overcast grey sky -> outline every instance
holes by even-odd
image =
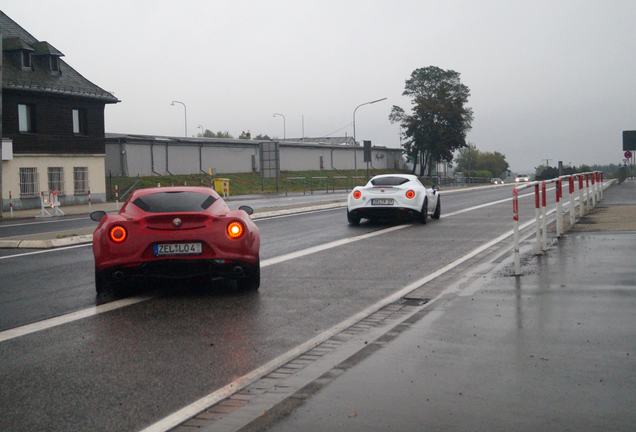
[[[271,116],[276,111],[287,116],[287,137],[301,136],[301,114],[305,117],[305,136],[352,135],[352,111],[357,104],[386,96],[389,100],[359,109],[356,120],[357,139],[371,139],[375,145],[399,146],[399,128],[387,119],[392,104],[408,108],[410,103],[401,96],[404,82],[415,68],[431,65],[457,70],[472,92],[469,104],[476,114],[469,140],[483,150],[504,152],[514,171],[530,170],[546,158],[578,164],[620,162],[622,129],[636,129],[636,0],[577,1],[291,1],[50,1],[2,0],[2,10],[40,40],[46,40],[66,54],[65,60],[93,82],[112,92],[123,102],[106,107],[106,132],[173,135],[183,135],[183,110],[169,104],[173,98],[187,103],[189,134],[195,134],[197,125],[238,135],[242,130],[282,137],[282,120]]]

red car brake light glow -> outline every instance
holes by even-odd
[[[407,199],[411,199],[415,198],[415,191],[411,190],[407,190],[405,194],[405,195]]]
[[[352,194],[352,195],[354,199],[360,199],[362,195],[362,193],[358,190],[354,190]]]
[[[226,230],[227,234],[230,239],[238,239],[244,235],[245,229],[244,224],[238,221],[231,221],[227,226]]]
[[[115,243],[121,243],[125,241],[127,237],[127,232],[125,228],[119,225],[116,225],[111,228],[109,232],[110,239]]]

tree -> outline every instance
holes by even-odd
[[[216,133],[207,129],[206,129],[203,134],[197,134],[198,137],[215,138],[222,138],[231,139],[234,137],[227,131],[224,132],[220,131],[216,132]]]
[[[265,135],[258,134],[254,139],[257,140],[271,140],[271,138],[269,136],[265,134]]]
[[[473,117],[473,110],[466,106],[470,92],[469,88],[460,82],[460,74],[452,70],[446,70],[433,66],[413,70],[410,78],[406,80],[403,95],[411,98],[412,114],[408,114],[400,107],[394,105],[389,116],[391,123],[400,123],[404,140],[403,145],[405,153],[414,161],[413,172],[420,166],[420,177],[431,170],[432,164],[440,161],[451,162],[455,151],[466,146],[466,134],[470,130]]]
[[[460,149],[456,161],[456,166],[458,171],[462,171],[467,176],[476,176],[474,171],[488,171],[491,177],[505,177],[505,174],[509,167],[504,155],[498,152],[482,152],[470,143],[467,147]]]
[[[241,133],[238,138],[238,139],[242,139],[249,140],[251,139],[251,134],[249,130],[247,132],[243,131]]]

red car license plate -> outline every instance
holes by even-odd
[[[153,249],[155,256],[180,255],[196,255],[202,253],[202,245],[199,241],[194,243],[172,243],[154,244]]]

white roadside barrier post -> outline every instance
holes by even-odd
[[[592,201],[590,195],[590,174],[588,173],[589,174],[585,174],[585,211],[586,213],[592,210]]]
[[[604,187],[603,189],[604,181],[604,173],[602,172],[600,173],[601,183],[601,189],[600,187],[601,195],[601,199],[603,199],[604,193]]]
[[[583,178],[581,174],[577,174],[578,183],[579,189],[578,188],[579,204],[579,217],[583,217],[585,212],[583,194]]]
[[[10,217],[13,218],[13,206],[12,193],[13,192],[9,191],[9,203]]]
[[[535,197],[535,228],[536,232],[535,239],[535,254],[541,254],[542,250],[542,233],[541,224],[540,201],[540,193],[539,184],[537,181],[534,185]]]
[[[120,210],[119,199],[119,192],[117,183],[114,187],[115,191],[115,197],[116,209],[119,210]]]
[[[575,187],[574,182],[574,176],[570,175],[568,178],[569,203],[569,205],[570,229],[575,225],[576,216],[575,218],[575,208],[574,191]]]
[[[92,208],[91,197],[91,193],[89,188],[87,198],[88,199],[88,203],[89,213],[90,213]]]
[[[596,177],[595,172],[594,172],[590,174],[591,182],[591,188],[592,204],[592,208],[596,207],[597,195],[597,191],[595,177]]]
[[[546,208],[547,204],[546,189],[546,182],[542,180],[541,187],[541,203],[542,207],[541,211],[542,215],[542,251],[547,251],[547,213]]]
[[[557,238],[561,237],[563,231],[562,208],[562,204],[561,200],[562,196],[562,182],[561,178],[557,178],[556,183],[556,193],[555,191],[556,199],[556,234]]]
[[[519,250],[519,212],[518,195],[518,191],[516,187],[512,189],[513,195],[513,242],[514,264],[514,275],[517,276],[521,275],[520,261]]]

